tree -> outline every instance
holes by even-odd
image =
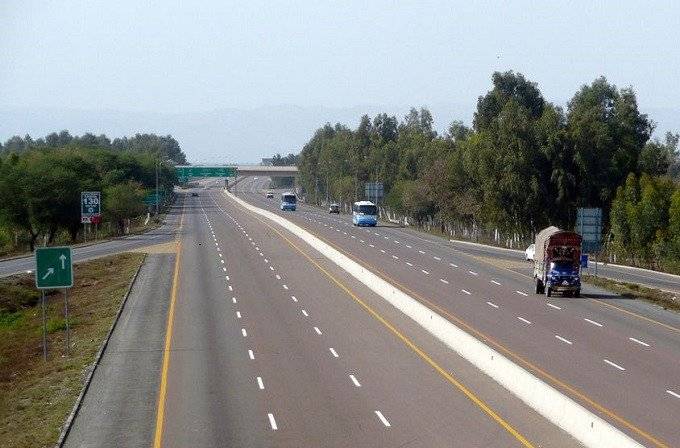
[[[106,218],[116,223],[119,235],[124,232],[125,224],[125,220],[141,215],[145,209],[143,201],[145,193],[142,187],[139,183],[132,181],[118,184],[106,188],[104,192],[103,202],[104,208],[104,214]]]

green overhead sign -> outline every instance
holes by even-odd
[[[35,275],[36,288],[41,289],[70,288],[73,284],[72,254],[70,247],[46,247],[42,248],[37,248],[35,252],[35,260],[36,264]]]
[[[220,177],[236,177],[236,167],[218,166],[177,166],[175,167],[177,175],[180,180],[185,181],[191,178]]]

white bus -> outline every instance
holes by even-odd
[[[369,201],[358,201],[353,204],[352,208],[353,220],[353,224],[357,226],[377,226],[378,210],[376,205]]]

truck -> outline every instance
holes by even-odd
[[[281,199],[280,208],[283,211],[296,211],[297,198],[295,193],[290,192],[286,192],[281,195]]]
[[[535,294],[544,294],[549,298],[553,293],[558,292],[567,297],[579,297],[581,289],[580,272],[580,261],[582,238],[577,232],[562,230],[554,226],[550,226],[539,232],[536,236],[535,243],[534,266]]]

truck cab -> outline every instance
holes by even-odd
[[[548,227],[537,234],[535,245],[534,266],[535,292],[539,295],[544,293],[549,297],[556,292],[568,297],[572,296],[579,297],[581,289],[580,272],[581,236],[574,232],[561,230],[555,227]]]
[[[296,211],[297,198],[295,194],[290,192],[286,192],[281,195],[281,199],[280,208],[283,211]]]

